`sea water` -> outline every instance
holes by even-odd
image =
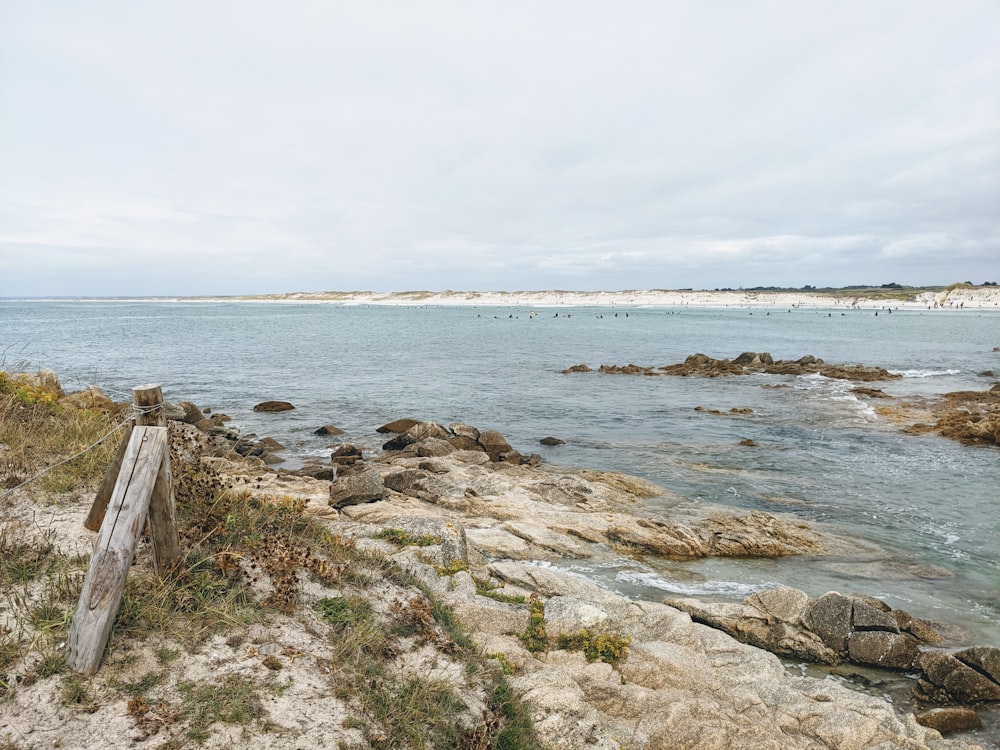
[[[188,400],[231,416],[242,432],[274,437],[287,446],[286,466],[328,456],[332,442],[311,433],[330,422],[346,432],[345,439],[377,452],[383,438],[374,427],[404,417],[497,429],[522,453],[539,452],[547,463],[621,471],[647,478],[667,491],[648,501],[649,512],[665,518],[719,507],[787,514],[866,545],[862,553],[772,560],[714,559],[685,563],[618,558],[548,562],[634,597],[656,600],[677,595],[737,599],[761,588],[787,584],[817,595],[830,590],[871,594],[919,616],[963,627],[970,642],[1000,646],[1000,452],[994,447],[969,447],[939,437],[903,435],[850,390],[856,384],[814,376],[646,377],[560,372],[575,364],[671,365],[696,352],[731,358],[744,351],[770,352],[775,359],[796,359],[809,353],[832,363],[879,365],[904,375],[898,380],[871,384],[901,398],[988,387],[995,381],[984,372],[1000,369],[1000,314],[974,311],[875,311],[601,307],[511,308],[347,306],[328,304],[163,301],[0,301],[0,367],[50,367],[68,389],[94,383],[122,400],[134,385],[158,382],[169,400]],[[291,401],[297,409],[281,414],[255,414],[253,404],[270,398]],[[537,443],[544,436],[560,437],[567,445],[548,448]]]

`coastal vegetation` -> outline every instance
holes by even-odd
[[[332,747],[355,747],[362,740],[372,747],[532,748],[536,746],[527,712],[508,686],[502,665],[479,652],[454,618],[427,587],[383,552],[358,545],[303,512],[304,501],[290,497],[262,498],[227,489],[211,471],[175,451],[172,461],[179,530],[186,554],[182,563],[162,577],[152,570],[148,545],[141,544],[126,586],[102,670],[94,679],[79,676],[66,667],[63,650],[90,556],[66,551],[55,529],[44,530],[14,512],[14,494],[0,495],[5,518],[0,524],[0,707],[34,686],[50,685],[57,703],[84,713],[116,711],[132,722],[128,732],[137,742],[155,737],[161,749],[196,746],[235,730],[240,741],[293,731],[271,709],[318,679],[341,715]],[[44,388],[13,377],[0,380],[0,438],[4,486],[12,487],[58,457],[81,450],[108,432],[109,413],[77,408],[45,396]],[[69,488],[91,490],[109,464],[111,447],[66,469],[73,481],[56,477],[32,489],[32,500],[42,503],[70,502],[63,493]],[[394,544],[427,545],[441,540],[389,532],[383,537]],[[429,659],[461,679],[434,676],[435,669],[401,668],[401,663],[423,664]],[[81,524],[89,494],[83,492],[66,524]],[[301,634],[297,642],[275,645],[274,629]],[[220,681],[214,671],[221,667],[230,673]],[[7,736],[8,747],[20,747],[17,738]]]

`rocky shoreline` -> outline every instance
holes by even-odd
[[[834,592],[815,598],[789,588],[758,592],[739,604],[668,598],[661,604],[635,602],[552,568],[539,567],[539,561],[621,554],[688,560],[713,555],[746,558],[788,556],[850,556],[852,543],[798,521],[766,513],[716,513],[680,520],[649,517],[642,498],[664,494],[662,488],[622,474],[550,467],[513,449],[498,433],[465,425],[400,420],[378,429],[391,435],[380,455],[370,457],[346,442],[330,456],[337,468],[335,481],[315,479],[318,466],[292,473],[272,472],[248,478],[246,459],[206,459],[229,486],[269,496],[280,494],[309,498],[306,511],[351,526],[351,533],[369,539],[390,529],[435,535],[445,540],[435,564],[460,566],[449,582],[428,578],[482,645],[535,676],[526,696],[563,692],[557,706],[533,706],[538,725],[552,729],[546,747],[577,747],[585,744],[612,747],[624,724],[635,724],[630,747],[810,747],[820,740],[830,747],[866,747],[888,741],[894,747],[934,746],[933,734],[919,739],[902,719],[884,739],[867,723],[875,706],[858,707],[859,694],[849,690],[827,700],[850,726],[839,739],[802,732],[801,740],[767,739],[756,715],[752,744],[740,745],[749,730],[744,716],[720,706],[731,699],[717,684],[730,676],[711,658],[701,664],[713,686],[687,679],[689,710],[700,714],[699,701],[709,701],[717,721],[688,731],[690,745],[678,740],[684,733],[665,717],[661,682],[635,703],[636,685],[653,678],[632,673],[628,658],[610,670],[577,660],[530,653],[516,636],[526,628],[524,606],[483,601],[481,581],[488,580],[508,597],[539,599],[549,638],[604,626],[652,659],[643,666],[662,675],[677,665],[658,662],[662,635],[647,622],[669,616],[673,632],[677,612],[684,613],[699,641],[708,638],[699,624],[728,635],[740,643],[726,645],[727,661],[746,659],[735,672],[762,670],[753,691],[786,690],[785,701],[803,701],[796,680],[756,651],[821,664],[849,664],[920,674],[912,693],[922,724],[949,732],[981,727],[973,706],[1000,700],[1000,650],[989,647],[959,648],[953,634],[865,595]],[[399,553],[416,572],[428,551]],[[621,691],[610,685],[615,669],[630,688]],[[572,727],[587,715],[586,738]],[[780,714],[794,717],[795,709],[782,704]],[[633,706],[621,716],[608,706]],[[814,695],[804,704],[815,714]],[[685,658],[708,658],[697,651]]]
[[[189,402],[168,407],[172,458],[179,464],[195,466],[219,485],[267,503],[293,504],[328,526],[330,533],[397,561],[448,606],[482,652],[500,661],[529,712],[542,748],[838,748],[976,748],[962,734],[943,740],[941,734],[977,728],[976,706],[1000,701],[1000,650],[960,643],[953,633],[861,594],[832,592],[814,598],[788,588],[758,592],[737,605],[675,598],[660,602],[634,601],[544,563],[568,559],[603,560],[619,555],[685,560],[707,557],[851,557],[858,544],[826,529],[765,512],[653,513],[644,500],[666,494],[660,486],[618,473],[553,467],[514,449],[499,432],[463,425],[400,419],[379,429],[388,437],[380,453],[369,454],[341,437],[328,463],[293,472],[273,469],[265,460],[281,447],[231,429],[224,415],[209,415]],[[912,700],[919,714],[835,682],[800,675],[777,656],[823,664],[856,664],[918,675]],[[23,730],[42,719],[87,722],[86,715],[67,716],[16,697],[1,729]],[[95,390],[67,397],[81,407],[123,410]],[[282,643],[280,632],[261,635],[262,640]],[[16,511],[33,515],[30,503]]]

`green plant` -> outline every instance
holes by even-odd
[[[549,643],[545,626],[544,609],[544,604],[534,593],[530,599],[528,624],[525,631],[517,636],[529,652],[534,653],[547,651]]]
[[[349,628],[362,623],[370,622],[372,618],[372,608],[370,603],[365,599],[358,597],[341,597],[331,598],[327,597],[320,600],[313,606],[322,619],[329,624],[338,628]]]
[[[423,534],[415,535],[402,529],[392,528],[385,528],[378,533],[375,538],[386,540],[401,547],[408,546],[417,546],[422,547],[439,545],[443,542],[440,537],[429,534]]]
[[[557,639],[557,644],[560,649],[583,652],[588,661],[595,661],[599,659],[605,663],[616,664],[627,656],[631,638],[612,633],[596,633],[588,629],[583,629],[574,634],[561,634]]]
[[[445,565],[437,567],[437,572],[439,576],[450,576],[462,571],[468,571],[469,567],[467,563],[460,559],[454,559]]]
[[[497,661],[501,667],[502,673],[506,676],[510,676],[516,674],[518,671],[518,667],[504,654],[500,652],[496,653],[487,653],[486,656]]]
[[[233,675],[224,680],[207,684],[183,683],[177,685],[182,697],[181,718],[190,723],[186,735],[197,743],[203,743],[209,736],[208,728],[216,722],[246,726],[252,724],[261,726],[265,714],[258,684],[240,675]]]

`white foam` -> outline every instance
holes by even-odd
[[[938,370],[920,370],[912,369],[910,370],[890,370],[889,372],[902,376],[904,378],[923,378],[945,376],[951,376],[961,374],[961,370],[956,369]]]
[[[628,584],[644,586],[687,596],[711,595],[716,596],[733,596],[741,599],[760,590],[778,587],[776,583],[749,584],[726,581],[706,581],[695,583],[684,583],[667,580],[654,573],[637,571],[620,571],[616,577],[617,581]]]

